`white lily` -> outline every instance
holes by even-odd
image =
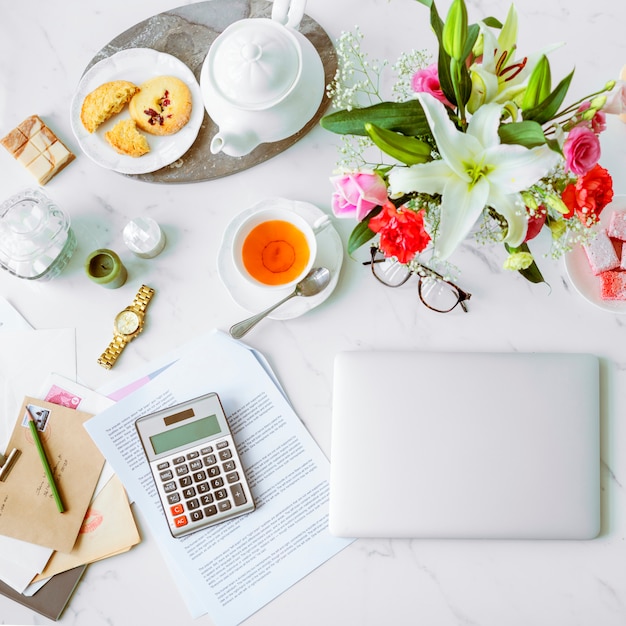
[[[514,247],[523,242],[527,227],[527,216],[520,192],[534,184],[549,172],[561,157],[545,145],[529,149],[519,145],[501,144],[498,132],[502,106],[497,104],[483,105],[470,120],[465,133],[458,130],[450,119],[443,104],[425,92],[417,96],[422,105],[441,158],[430,162],[406,167],[395,167],[389,174],[390,191],[394,195],[415,192],[442,195],[441,212],[438,236],[434,245],[436,256],[446,259],[470,232],[485,207],[490,206],[505,219],[508,225],[504,241]]]
[[[519,60],[515,59],[518,24],[517,12],[514,5],[511,5],[505,22],[497,38],[489,27],[482,22],[479,24],[483,41],[482,46],[483,50],[479,62],[473,62],[469,69],[472,81],[472,94],[466,108],[472,113],[477,111],[480,106],[493,102],[504,104],[521,100],[527,81],[540,58],[561,44],[552,45]]]

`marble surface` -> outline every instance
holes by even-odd
[[[583,351],[601,356],[603,382],[602,461],[603,530],[599,538],[588,542],[359,540],[246,621],[251,625],[427,624],[434,626],[566,626],[591,623],[610,626],[626,624],[626,442],[624,388],[626,381],[626,316],[597,309],[580,297],[567,279],[563,262],[539,259],[549,285],[534,286],[501,269],[503,251],[464,244],[454,258],[463,269],[459,284],[473,294],[469,313],[435,314],[420,305],[414,288],[389,290],[375,283],[359,263],[346,257],[338,286],[328,300],[304,316],[284,321],[268,320],[247,335],[247,342],[267,355],[300,417],[324,451],[329,454],[333,357],[343,349],[406,348],[443,351]],[[222,236],[232,217],[265,197],[278,196],[306,201],[330,211],[330,176],[337,158],[337,139],[319,127],[280,155],[244,172],[209,182],[169,185],[144,182],[104,170],[82,155],[44,189],[71,216],[79,247],[62,276],[48,283],[30,283],[1,272],[0,291],[35,328],[76,327],[79,377],[93,388],[213,328],[225,329],[249,313],[233,301],[219,279],[215,260]],[[22,0],[3,13],[0,38],[0,133],[5,133],[30,114],[38,113],[73,150],[79,151],[70,130],[69,103],[83,70],[105,44],[135,24],[178,5],[162,0],[147,3]],[[90,566],[60,622],[65,625],[211,624],[210,616],[192,620],[152,539],[144,533],[141,512],[135,512],[145,540],[128,553]],[[576,66],[571,93],[582,96],[616,76],[626,62],[625,5],[609,0],[573,4],[565,0],[519,0],[520,45],[526,52],[560,40],[568,43],[551,55],[553,76],[560,78]],[[359,24],[371,55],[393,59],[410,47],[435,49],[426,8],[412,0],[309,0],[306,12],[334,38]],[[141,282],[157,289],[145,333],[127,349],[113,371],[104,371],[95,361],[110,340],[113,315],[131,301]],[[122,229],[130,219],[142,215],[152,217],[166,230],[167,248],[156,259],[138,259],[123,248]],[[89,252],[99,247],[117,250],[129,271],[128,283],[118,290],[105,290],[86,279],[82,265]],[[625,194],[626,126],[612,118],[602,139],[604,164],[613,175],[616,193]],[[33,183],[8,154],[0,154],[0,187],[3,198]],[[43,624],[48,620],[0,597],[0,623]],[[468,1],[473,20],[489,14],[504,18],[506,6],[494,0]],[[352,224],[336,221],[336,226],[345,242]],[[532,380],[520,381],[520,393],[532,393]],[[450,2],[437,3],[443,14]],[[416,380],[416,403],[422,390]]]

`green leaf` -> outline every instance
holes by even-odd
[[[488,17],[481,21],[483,21],[485,25],[491,28],[503,29],[503,25],[501,21],[494,17]]]
[[[477,24],[469,25],[468,33],[465,45],[463,52],[463,61],[465,62],[471,53],[480,33],[480,28]]]
[[[433,0],[416,0],[425,6],[429,8],[433,5]]]
[[[438,67],[438,75],[439,81],[442,91],[450,103],[457,104],[457,100],[453,81],[450,70],[451,60],[441,45],[439,46]]]
[[[534,121],[526,120],[525,121],[502,124],[498,131],[502,144],[516,144],[521,145],[527,148],[532,148],[546,144],[546,138],[541,125]]]
[[[518,270],[521,275],[529,281],[535,284],[544,283],[546,282],[534,259],[532,263],[527,269]],[[505,247],[508,253],[523,252],[531,253],[528,245],[524,241],[520,246],[512,247],[505,243]]]
[[[362,221],[357,223],[356,227],[354,228],[349,237],[347,248],[348,254],[351,255],[360,247],[375,237],[376,233],[369,229],[369,219],[367,218]],[[373,213],[370,213],[369,217],[373,217]],[[377,213],[382,209],[379,206]]]
[[[426,143],[414,137],[406,136],[396,132],[381,128],[373,124],[368,122],[365,126],[366,131],[374,143],[384,152],[390,156],[407,165],[412,165],[420,163],[424,163],[431,160],[431,147]]]
[[[468,70],[465,61],[459,66],[458,85],[460,99],[463,105],[467,104],[471,95],[472,83],[470,74]]]
[[[430,16],[431,26],[439,41],[440,47],[444,47],[441,44],[441,37],[443,29],[444,23],[440,17],[434,2],[431,2],[429,6],[430,6]]]
[[[566,95],[570,85],[574,72],[573,70],[569,75],[564,78],[550,95],[537,106],[529,110],[523,112],[523,116],[525,120],[533,120],[541,124],[543,124],[553,119],[556,115]]]
[[[405,135],[418,136],[429,136],[431,133],[422,107],[418,100],[410,100],[405,102],[384,102],[367,107],[338,111],[322,118],[321,123],[322,127],[337,134],[366,135],[365,124],[370,122],[381,128],[400,132]]]
[[[542,55],[540,59],[534,68],[528,81],[527,87],[524,93],[522,104],[522,110],[526,111],[535,107],[549,96],[551,89],[551,73],[549,61],[545,55]]]

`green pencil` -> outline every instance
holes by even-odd
[[[63,513],[65,509],[62,501],[51,469],[40,438],[37,426],[29,409],[26,407],[29,419],[29,424],[30,430],[38,450],[39,455],[43,466],[59,512]]]

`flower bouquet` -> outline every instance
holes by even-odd
[[[439,43],[438,62],[429,65],[427,53],[412,51],[402,56],[395,67],[398,77],[393,89],[393,98],[386,99],[380,94],[381,75],[386,64],[372,63],[360,47],[361,34],[343,33],[338,42],[339,69],[328,91],[336,111],[321,119],[323,128],[344,136],[339,172],[331,178],[335,189],[332,205],[335,216],[357,218],[348,243],[349,254],[374,237],[381,254],[411,268],[426,263],[446,270],[452,267],[448,260],[459,244],[471,234],[481,243],[501,242],[507,251],[504,268],[520,271],[531,282],[544,281],[528,244],[545,227],[551,234],[551,257],[556,258],[593,235],[591,228],[613,196],[611,175],[600,164],[599,134],[606,128],[605,114],[626,111],[624,82],[612,80],[595,93],[569,106],[564,103],[574,72],[553,86],[547,51],[521,57],[517,55],[517,12],[512,4],[504,23],[492,17],[469,25],[465,0],[453,0],[445,21],[441,19],[432,0],[418,0],[430,9],[430,23]],[[379,158],[367,161],[372,149]]]

